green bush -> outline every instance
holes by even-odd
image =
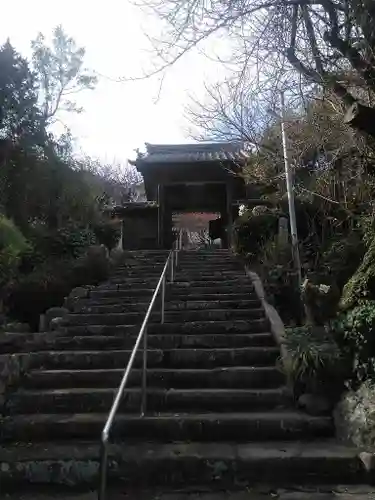
[[[77,257],[83,254],[87,247],[96,244],[96,238],[94,233],[91,229],[72,224],[55,230],[51,230],[42,225],[34,227],[31,232],[30,237],[36,251],[46,256],[67,257]]]
[[[268,240],[273,238],[277,234],[279,214],[270,210],[266,209],[266,211],[256,212],[254,215],[253,211],[248,210],[236,220],[234,227],[235,243],[237,252],[246,254],[256,258],[261,249]]]
[[[300,324],[303,318],[303,311],[298,281],[298,277],[295,271],[290,247],[281,247],[277,244],[277,240],[273,239],[268,241],[261,249],[258,254],[257,263],[252,264],[259,274],[262,280],[268,299],[277,310],[285,324]]]
[[[304,326],[286,329],[285,338],[285,345],[289,354],[286,369],[290,379],[294,382],[295,395],[298,396],[303,393],[325,394],[331,397],[338,397],[344,387],[344,383],[347,373],[345,361],[341,354],[339,347],[329,334],[322,328]]]
[[[375,376],[375,301],[367,301],[352,310],[342,315],[332,323],[332,332],[344,355],[350,363],[352,368],[352,381],[355,385]]]
[[[365,253],[365,247],[362,236],[357,232],[353,232],[348,235],[344,235],[340,238],[335,240],[323,253],[321,257],[321,264],[318,270],[323,276],[331,278],[331,281],[335,282],[339,289],[342,290],[344,286],[360,265]]]
[[[14,318],[23,322],[27,322],[35,332],[38,328],[39,316],[52,306],[58,306],[62,304],[66,295],[70,294],[71,286],[67,277],[71,271],[71,263],[66,261],[58,260],[46,262],[28,275],[19,276],[17,280],[8,287],[5,304],[9,315]]]
[[[39,316],[49,308],[55,306],[61,306],[65,298],[74,287],[85,285],[96,285],[108,278],[109,270],[109,262],[104,253],[99,251],[100,247],[93,247],[87,254],[77,259],[51,259],[36,267],[31,273],[21,276],[8,287],[5,302],[9,315],[18,320],[29,323],[32,329],[36,330],[39,322]]]
[[[29,246],[27,241],[19,229],[15,226],[13,222],[2,215],[0,215],[0,286],[3,285],[14,276],[18,268],[22,254],[28,250]]]
[[[37,267],[43,264],[48,256],[44,255],[41,251],[37,249],[31,244],[30,244],[28,249],[22,254],[19,267],[19,272],[23,274],[27,274],[33,271]]]
[[[309,279],[305,279],[301,288],[301,292],[302,300],[304,304],[307,322],[314,325],[323,325],[333,318],[337,316],[338,305],[340,297],[340,293],[337,287],[333,285],[319,284],[315,284]]]
[[[375,238],[374,238],[365,254],[361,263],[353,275],[349,280],[344,287],[340,303],[341,308],[345,310],[351,308],[364,300],[375,300]]]
[[[371,381],[367,380],[355,391],[350,391],[344,394],[335,411],[335,422],[338,435],[341,439],[350,441],[360,447],[374,447],[375,443],[375,384]]]
[[[107,222],[96,224],[93,227],[93,231],[97,240],[99,244],[103,244],[110,250],[114,249],[117,245],[119,241],[121,235],[121,231],[120,227],[116,224]]]
[[[27,247],[27,242],[21,231],[19,230],[11,220],[0,214],[0,251],[1,251],[8,247],[12,247],[20,252],[24,251]]]
[[[81,285],[96,285],[105,280],[108,279],[110,268],[110,263],[108,255],[108,250],[103,246],[93,246],[88,249],[86,253],[72,263],[71,270],[68,275],[69,282],[72,288]]]

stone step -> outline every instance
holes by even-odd
[[[210,321],[200,321],[180,323],[149,323],[148,330],[148,334],[179,334],[183,335],[200,334],[241,334],[264,333],[269,331],[269,321],[265,319],[255,319],[250,321],[244,320]],[[61,336],[66,335],[81,335],[85,334],[94,335],[138,335],[140,328],[140,323],[137,325],[111,325],[97,324],[87,325],[87,324],[67,326],[61,329]]]
[[[174,282],[183,282],[190,281],[188,282],[205,281],[231,281],[242,281],[251,283],[250,278],[243,272],[236,271],[230,272],[219,271],[215,273],[196,270],[198,271],[188,273],[186,272],[177,272],[174,277]]]
[[[205,252],[195,251],[191,252],[189,251],[185,252],[183,251],[179,251],[179,256],[181,260],[188,261],[194,261],[200,259],[200,260],[219,261],[224,261],[228,260],[230,261],[237,260],[237,257],[231,252],[223,252],[225,251],[217,252]]]
[[[237,276],[229,278],[223,277],[214,277],[212,278],[191,280],[188,278],[184,279],[177,276],[177,279],[173,283],[174,288],[181,287],[197,288],[202,287],[216,287],[219,289],[223,287],[230,286],[252,286],[251,280],[245,275],[243,276]]]
[[[225,276],[246,276],[245,269],[236,267],[228,268],[228,266],[222,267],[219,266],[215,267],[198,266],[192,267],[190,269],[183,266],[178,266],[176,274],[177,278],[181,276],[187,277],[204,276],[210,277],[216,276],[219,278]],[[111,274],[111,280],[115,278],[139,277],[141,276],[146,279],[149,277],[159,277],[164,267],[156,268],[150,268],[140,267],[138,268],[128,268],[124,269],[116,268]]]
[[[215,309],[182,311],[165,311],[165,323],[181,323],[203,321],[226,321],[240,319],[251,321],[254,320],[262,319],[266,316],[262,307],[255,309]],[[139,312],[119,313],[102,313],[94,314],[72,313],[68,315],[66,321],[68,325],[87,325],[91,324],[100,325],[128,325],[141,324],[144,318],[146,311],[143,313]],[[160,321],[161,316],[159,312],[151,312],[150,322]]]
[[[166,310],[179,310],[184,309],[188,310],[205,309],[209,308],[216,309],[241,309],[260,308],[262,304],[258,298],[248,299],[234,299],[227,300],[223,299],[215,300],[210,299],[192,300],[187,297],[185,300],[170,300],[165,303]]]
[[[232,254],[225,254],[217,255],[213,254],[209,255],[209,254],[205,255],[197,253],[189,255],[185,254],[185,256],[182,252],[178,252],[179,261],[186,263],[203,262],[214,263],[241,262],[241,260]]]
[[[93,290],[90,291],[88,298],[98,300],[105,298],[114,297],[123,299],[127,298],[130,300],[139,300],[144,297],[150,300],[155,290],[155,287],[147,287],[135,289],[131,288],[127,289],[119,290],[118,287],[119,286],[111,285],[100,286],[102,287],[97,287]]]
[[[199,252],[185,253],[182,251],[178,251],[179,258],[184,261],[191,261],[200,260],[204,261],[206,260],[211,262],[214,261],[233,261],[240,260],[232,253],[208,253],[204,254]]]
[[[245,285],[240,286],[222,283],[219,287],[211,286],[195,286],[189,287],[187,283],[176,285],[178,284],[167,283],[166,291],[173,294],[174,296],[203,295],[233,294],[238,293],[247,294],[255,294],[254,286],[249,282]],[[136,297],[146,296],[151,298],[151,297],[155,290],[157,284],[153,287],[149,284],[141,286],[136,285],[133,287],[106,283],[98,286],[97,288],[90,293],[90,297],[99,297],[104,295],[109,296],[113,296],[113,294],[121,293],[123,296]]]
[[[163,255],[165,256],[160,256],[152,258],[152,259],[140,257],[135,259],[134,258],[121,261],[116,265],[115,269],[125,269],[142,267],[159,268],[163,268],[169,255]]]
[[[187,283],[181,284],[172,284],[167,287],[167,291],[175,296],[195,296],[200,295],[200,297],[211,295],[236,294],[237,293],[248,294],[248,298],[256,297],[254,287],[249,280],[247,283],[240,286],[229,283],[224,282],[219,286],[191,286]]]
[[[254,294],[239,293],[235,294],[220,294],[192,295],[188,292],[184,295],[179,295],[175,297],[172,291],[167,288],[165,297],[166,301],[166,307],[173,307],[177,304],[196,303],[200,302],[207,303],[230,302],[234,304],[241,303],[245,301],[255,302],[259,303],[258,297]],[[123,292],[115,292],[92,297],[77,299],[70,298],[66,302],[66,306],[72,308],[76,308],[80,306],[97,305],[108,305],[119,304],[136,305],[139,303],[148,303],[149,305],[153,291],[150,291],[150,295],[145,299],[141,297],[135,297]],[[161,303],[160,294],[157,299],[157,304]]]
[[[132,294],[137,295],[135,294],[142,295],[146,290],[150,290],[152,295],[158,283],[159,279],[153,279],[151,280],[144,280],[143,282],[122,284],[121,285],[108,281],[103,283],[99,285],[95,288],[96,291],[111,290],[118,290],[131,291]]]
[[[225,258],[198,258],[200,257],[186,259],[180,254],[178,254],[178,266],[190,268],[196,266],[200,267],[221,268],[232,268],[236,267],[238,268],[243,267],[243,263],[240,259],[223,257]],[[120,262],[116,268],[116,269],[123,270],[134,268],[146,267],[149,268],[161,268],[166,264],[167,256],[150,259],[145,259],[141,258]]]
[[[121,272],[116,271],[111,274],[108,280],[110,282],[116,283],[121,282],[135,282],[139,281],[146,282],[149,280],[158,280],[160,277],[163,269],[151,271],[139,269],[133,271],[129,270]],[[169,280],[169,273],[168,275],[167,275]]]
[[[148,387],[178,388],[227,388],[231,389],[240,388],[256,389],[261,388],[278,388],[285,384],[285,376],[275,366],[257,367],[246,367],[232,367],[208,369],[167,369],[155,368],[147,370],[147,381]],[[119,386],[125,369],[89,369],[87,370],[32,370],[24,378],[22,382],[23,387],[37,389],[47,388],[52,389],[75,387],[98,387],[105,388]],[[129,387],[140,386],[142,370],[134,368],[130,374]]]
[[[139,287],[143,284],[143,287],[149,285],[154,289],[159,280],[161,273],[157,274],[150,276],[138,276],[140,275],[130,277],[125,275],[120,277],[112,277],[106,282],[109,284],[116,285],[120,284],[121,285],[129,286],[136,285]],[[167,275],[168,280],[170,275]],[[100,289],[101,285],[97,288]]]
[[[129,257],[150,256],[152,257],[158,255],[168,255],[170,250],[166,249],[163,249],[158,248],[154,249],[146,249],[128,250],[124,250],[123,253],[124,258]],[[223,249],[217,249],[220,251]]]
[[[162,335],[148,334],[148,344],[149,348],[161,348],[165,349],[180,348],[237,348],[254,346],[275,346],[275,341],[271,333],[260,333],[258,334],[226,334],[186,335],[176,334]],[[98,335],[83,335],[79,336],[50,338],[46,335],[38,345],[38,350],[68,350],[72,351],[76,350],[91,349],[95,350],[130,349],[134,347],[136,341],[137,335],[125,336],[121,334],[117,336],[115,335],[104,336]],[[33,346],[34,342],[26,342],[24,346],[14,349],[5,352],[30,352],[34,350]]]
[[[290,485],[288,489],[274,485],[255,485],[247,488],[243,485],[239,488],[233,484],[233,489],[222,491],[216,491],[215,486],[211,483],[209,488],[202,486],[179,488],[160,487],[154,488],[133,488],[124,490],[124,486],[120,484],[115,485],[111,482],[108,486],[107,492],[109,500],[127,500],[131,499],[144,500],[271,500],[374,500],[373,489],[368,485],[312,485],[300,486]],[[68,487],[52,485],[43,486],[43,494],[39,491],[38,485],[29,484],[22,490],[22,494],[16,492],[6,493],[6,500],[97,500],[97,492],[87,488],[83,492],[73,491]]]
[[[233,259],[224,259],[219,260],[215,259],[186,259],[179,255],[178,260],[178,268],[183,270],[184,269],[195,269],[199,268],[216,269],[244,269],[244,265],[241,260]]]
[[[194,265],[188,266],[177,264],[177,276],[182,275],[194,276],[197,275],[203,275],[208,276],[217,275],[221,276],[226,275],[244,275],[245,271],[243,266],[233,265],[219,265],[211,266],[207,264],[203,265]],[[152,276],[156,277],[160,276],[164,268],[164,265],[160,266],[149,266],[139,265],[141,266],[123,267],[117,267],[111,272],[110,276],[111,278],[124,277],[134,277],[141,276],[145,278]]]
[[[244,272],[238,271],[229,272],[221,271],[214,272],[202,270],[197,270],[190,272],[178,272],[174,274],[174,280],[177,282],[183,282],[190,281],[194,282],[199,281],[214,281],[218,282],[222,280],[237,281],[247,281],[251,283],[250,279]],[[161,276],[161,271],[152,273],[145,271],[131,273],[128,272],[112,274],[108,280],[108,282],[115,284],[141,283],[145,283],[153,281],[158,281]],[[166,274],[166,279],[170,281],[170,273],[169,270]]]
[[[215,287],[219,288],[222,286],[235,286],[252,285],[251,279],[244,274],[242,275],[237,274],[230,276],[224,276],[220,274],[215,276],[211,275],[199,275],[192,279],[188,276],[183,276],[177,275],[173,282],[175,286],[186,287]],[[143,287],[144,289],[148,285],[154,288],[158,283],[160,276],[152,276],[150,277],[134,277],[130,278],[126,277],[116,278],[112,278],[108,280],[108,284],[115,285],[119,285],[119,289],[135,285],[139,288]],[[98,290],[105,284],[97,286]],[[169,280],[169,275],[167,275],[167,279]]]
[[[187,270],[188,271],[193,271],[197,270],[202,271],[206,269],[220,271],[244,271],[244,265],[241,261],[232,260],[218,262],[209,260],[203,261],[201,260],[185,261],[179,258],[177,261],[177,268],[181,271]],[[140,270],[158,271],[163,269],[166,263],[166,259],[158,262],[150,261],[136,261],[135,263],[119,265],[111,269],[113,273],[125,273],[129,271]],[[174,259],[174,263],[176,267],[176,263]]]
[[[187,487],[209,485],[210,490],[225,490],[242,485],[264,484],[290,487],[291,484],[341,484],[366,483],[366,474],[357,449],[338,444],[328,440],[316,442],[264,442],[236,444],[232,443],[170,443],[164,444],[149,442],[133,444],[118,442],[109,446],[109,471],[110,485],[120,484],[124,487]],[[24,445],[21,443],[0,447],[0,482],[4,488],[24,485],[29,488],[31,483],[73,487],[97,487],[100,454],[98,440],[71,443],[49,442]],[[30,465],[35,473],[30,477]],[[246,500],[261,500],[247,496]],[[350,500],[339,497],[335,500]],[[292,500],[303,500],[297,496]],[[217,500],[211,496],[208,500]]]
[[[167,257],[171,251],[167,249],[147,249],[149,250],[143,249],[138,249],[136,250],[125,250],[122,256],[124,260],[128,259],[137,260],[142,258],[145,259],[153,260],[156,258],[160,258]]]
[[[191,310],[224,309],[243,309],[260,308],[261,304],[259,300],[219,300],[213,301],[195,300],[183,300],[181,301],[166,301],[165,306],[165,311]],[[116,303],[104,304],[100,301],[90,302],[90,299],[86,299],[86,302],[78,301],[72,304],[71,308],[72,312],[89,313],[108,313],[131,312],[139,311],[145,313],[149,306],[149,302],[125,303],[118,301]],[[159,311],[162,302],[158,301]]]
[[[238,293],[239,289],[243,293],[250,291],[254,292],[254,288],[250,279],[245,277],[240,279],[235,280],[205,281],[181,281],[170,283],[168,279],[167,285],[172,287],[173,291],[180,289],[187,290],[191,290],[195,293],[199,293],[203,291],[205,293]],[[128,290],[132,288],[135,290],[144,289],[150,289],[155,290],[158,280],[154,280],[154,282],[150,283],[148,281],[136,283],[121,284],[108,282],[96,287],[96,290]]]
[[[233,366],[266,366],[275,364],[279,356],[279,347],[244,347],[242,348],[198,349],[155,349],[147,351],[147,362],[148,368],[156,367],[171,368],[209,368]],[[68,351],[53,351],[34,353],[30,354],[30,368],[59,369],[88,369],[125,368],[130,358],[132,350],[92,351]],[[136,354],[135,366],[142,367],[143,351],[141,350]]]
[[[109,469],[110,487],[116,483],[125,487],[153,488],[160,486],[181,488],[201,486],[214,490],[238,489],[241,485],[250,486],[261,483],[279,487],[294,484],[323,484],[366,483],[366,474],[357,449],[340,445],[328,440],[316,442],[263,442],[238,444],[232,443],[166,443],[140,442],[136,444],[117,442],[109,447]],[[98,440],[91,442],[49,442],[30,444],[19,443],[0,447],[0,482],[4,488],[23,485],[30,489],[30,483],[45,485],[69,486],[70,490],[74,487],[97,487],[100,454]],[[258,497],[245,496],[246,500],[262,500]],[[350,500],[339,497],[335,500]],[[34,472],[30,477],[30,466]],[[138,500],[145,500],[137,496],[133,496]],[[303,500],[297,496],[292,500]],[[217,500],[210,495],[209,500]],[[150,497],[154,500],[161,497]],[[179,496],[178,500],[185,500]]]
[[[248,287],[244,290],[235,289],[232,293],[222,292],[215,292],[211,293],[204,288],[201,292],[195,293],[191,290],[172,288],[169,284],[166,288],[166,296],[167,300],[178,297],[178,300],[246,300],[257,300],[258,298],[254,291],[253,287]],[[150,300],[154,292],[154,289],[149,288],[137,290],[119,290],[115,289],[99,290],[92,290],[87,300],[100,301],[103,303],[107,300],[113,303],[113,299],[118,300],[131,301],[142,300],[142,295]]]
[[[294,411],[271,411],[258,413],[229,413],[175,414],[161,413],[155,415],[141,417],[137,414],[130,414],[118,413],[114,421],[111,434],[113,438],[121,437],[133,440],[146,439],[165,442],[176,441],[250,441],[302,439],[306,440],[332,436],[333,432],[332,418],[328,417],[315,417]],[[60,440],[71,439],[94,439],[99,436],[106,422],[107,412],[102,413],[64,414],[43,414],[13,415],[2,419],[2,437],[5,442],[14,439],[23,441],[56,439]]]
[[[124,262],[120,262],[114,269],[114,271],[120,270],[122,271],[130,269],[140,269],[144,268],[155,269],[162,269],[166,263],[167,255],[166,257],[151,259],[144,259],[142,258],[129,260]]]
[[[280,408],[290,404],[290,399],[285,388],[256,390],[242,389],[156,389],[150,388],[147,392],[147,412],[174,411],[195,411],[199,412],[206,411],[236,411],[247,411],[251,412],[260,410]],[[70,388],[68,389],[36,390],[35,391],[21,390],[13,394],[7,405],[8,414],[14,414],[47,413],[52,411],[56,413],[71,413],[108,412],[112,404],[117,388]],[[127,389],[124,393],[123,401],[120,407],[120,412],[138,412],[141,404],[141,391],[137,389]]]
[[[185,258],[180,253],[178,256],[178,265],[182,268],[186,266],[189,267],[193,267],[194,265],[200,267],[208,266],[211,267],[224,267],[222,268],[233,266],[243,266],[242,260],[231,257],[211,258],[203,258],[198,256],[191,258]]]

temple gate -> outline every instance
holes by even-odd
[[[210,237],[215,238],[221,237],[224,247],[230,247],[232,243],[232,234],[233,222],[238,215],[238,209],[241,202],[246,196],[245,183],[241,173],[248,156],[242,143],[203,143],[180,145],[158,145],[146,144],[146,154],[139,154],[137,159],[131,162],[143,176],[147,199],[146,203],[127,204],[123,207],[116,207],[116,215],[123,218],[123,248],[170,248],[173,241],[173,214],[187,212],[203,212],[219,214],[221,216],[210,224]],[[131,232],[132,242],[127,243],[127,237]],[[144,234],[137,238],[136,232]]]

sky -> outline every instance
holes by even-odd
[[[128,0],[107,0],[103,3],[84,0],[67,0],[63,2],[54,0],[19,0],[3,3],[0,21],[0,44],[9,38],[17,50],[24,56],[30,57],[30,42],[40,31],[48,37],[56,25],[61,24],[66,32],[75,39],[78,45],[86,48],[85,66],[102,75],[95,90],[83,92],[77,95],[77,103],[86,110],[81,115],[65,114],[61,118],[71,130],[76,140],[76,150],[108,162],[125,162],[129,158],[135,158],[135,148],[144,148],[144,143],[170,143],[189,142],[188,134],[189,124],[183,114],[191,96],[203,100],[205,95],[204,84],[220,77],[220,67],[198,52],[191,53],[175,66],[165,73],[160,95],[160,77],[133,82],[118,83],[112,80],[121,77],[128,78],[143,75],[155,61],[155,56],[149,51],[149,43],[145,33],[156,33],[160,28],[157,19],[150,17]]]

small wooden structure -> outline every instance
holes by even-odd
[[[153,202],[128,202],[121,206],[117,206],[111,209],[110,213],[111,217],[122,220],[121,243],[121,247],[126,250],[149,249],[153,249],[158,248],[159,231],[158,230],[158,216],[159,208],[157,204]]]
[[[129,239],[134,238],[132,245],[141,248],[170,248],[173,241],[173,214],[184,212],[207,212],[220,214],[220,220],[215,222],[216,238],[219,232],[225,246],[230,246],[233,221],[238,215],[238,201],[244,198],[246,194],[244,179],[241,174],[248,157],[243,144],[238,142],[227,142],[223,143],[205,143],[174,145],[158,145],[146,144],[146,154],[139,154],[136,160],[131,162],[143,176],[148,204],[143,204],[143,208],[138,204],[132,208],[130,203],[123,207],[116,207],[117,215],[123,218],[123,247],[129,248]],[[138,233],[143,233],[142,238]]]

